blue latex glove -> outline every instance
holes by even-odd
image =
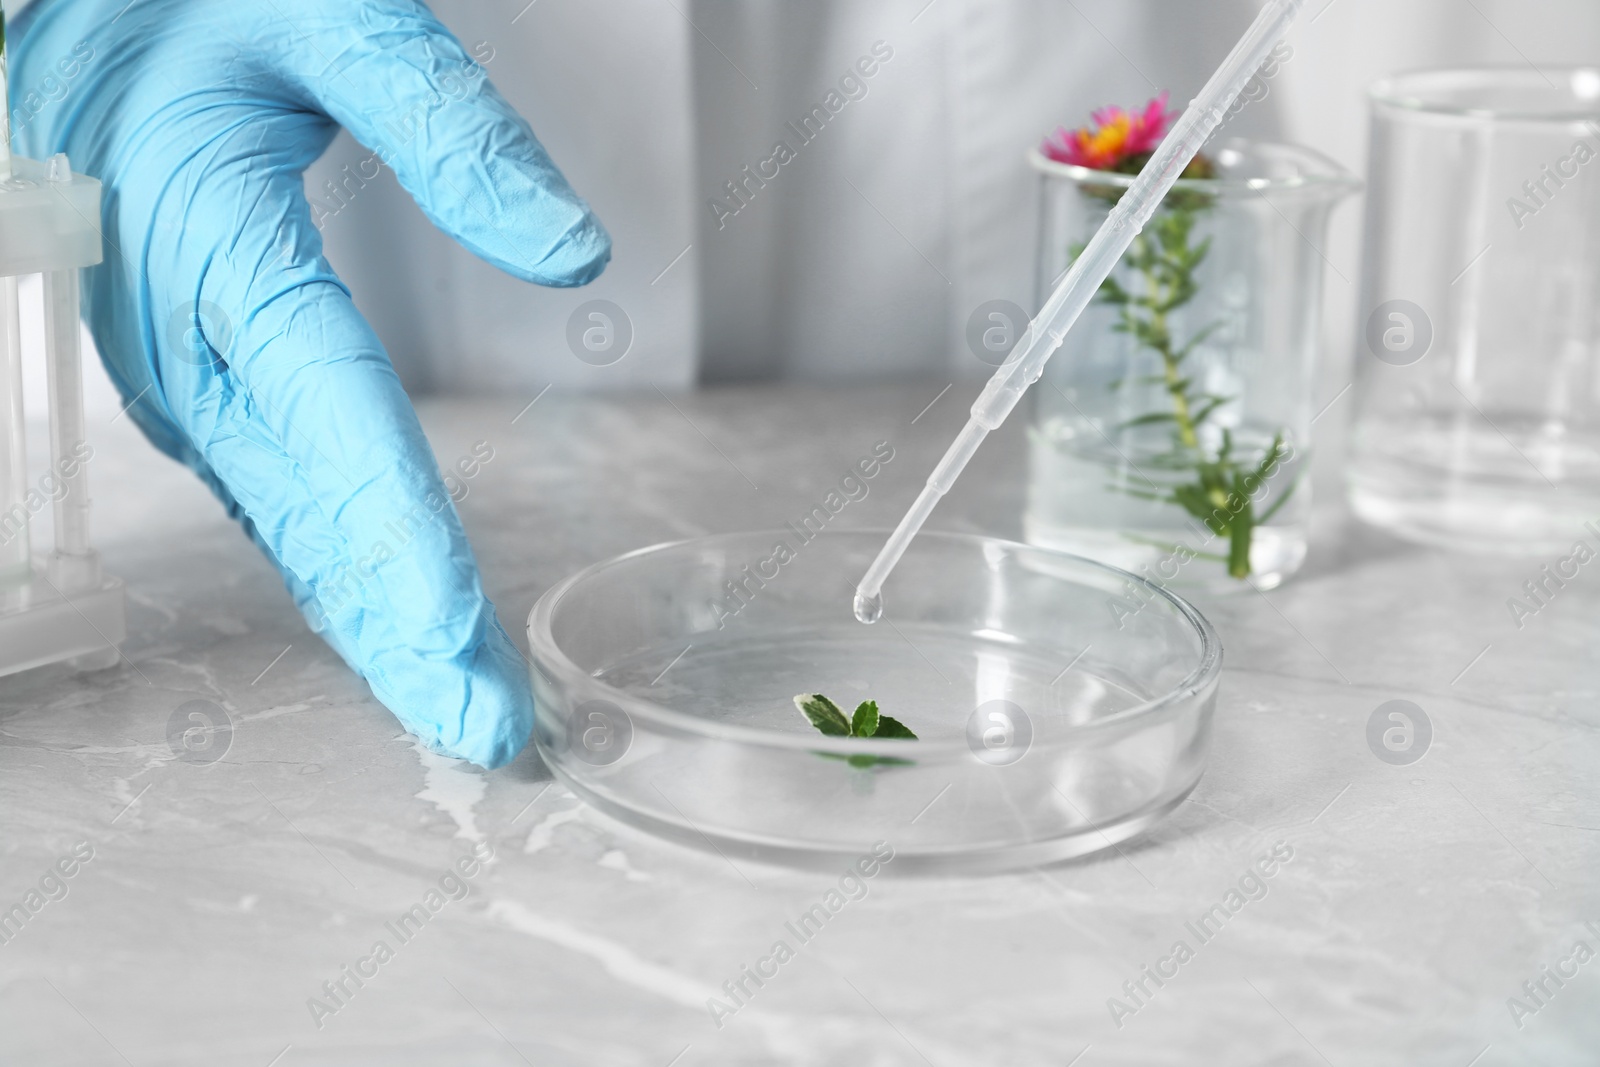
[[[610,258],[609,236],[461,44],[415,0],[38,0],[12,24],[10,80],[19,151],[39,159],[65,150],[73,167],[104,182],[105,263],[85,275],[85,311],[99,350],[133,417],[154,445],[197,472],[272,561],[307,619],[408,729],[434,750],[496,768],[512,759],[529,738],[533,713],[527,669],[482,591],[476,564],[419,422],[381,345],[326,260],[303,187],[302,172],[325,151],[341,125],[386,161],[429,218],[471,251],[517,277],[549,286],[575,286],[594,279]]]

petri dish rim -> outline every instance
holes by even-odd
[[[1563,91],[1548,82],[1552,76],[1570,87],[1579,76],[1589,76],[1600,90],[1600,67],[1585,65],[1558,66],[1533,70],[1525,66],[1504,64],[1443,68],[1415,69],[1382,77],[1370,85],[1366,94],[1373,105],[1388,108],[1401,113],[1469,123],[1510,122],[1562,126],[1600,119],[1600,93],[1584,107],[1574,106],[1564,110],[1452,105],[1438,98],[1446,91],[1471,87],[1489,89],[1525,86],[1552,93]]]
[[[793,750],[823,751],[841,754],[884,754],[893,741],[834,738],[780,733],[760,728],[712,722],[639,699],[596,678],[578,666],[560,648],[551,631],[552,616],[562,600],[587,579],[651,554],[689,546],[782,535],[782,531],[774,529],[720,534],[648,545],[585,567],[548,589],[536,602],[528,618],[528,634],[534,669],[559,674],[558,683],[585,691],[585,699],[607,699],[633,716],[663,731],[708,740]],[[1187,601],[1139,575],[1080,556],[984,535],[924,530],[917,538],[994,545],[1008,551],[1050,556],[1133,583],[1169,602],[1200,639],[1199,663],[1183,680],[1163,694],[1090,723],[1072,726],[1049,743],[1052,748],[1068,747],[1080,740],[1107,732],[1143,727],[1218,681],[1223,648],[1212,624]],[[962,740],[915,742],[917,751],[927,756],[958,754],[967,748]],[[886,528],[825,532],[819,536],[888,538]]]

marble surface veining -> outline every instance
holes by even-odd
[[[95,520],[107,568],[128,581],[131,635],[118,668],[82,676],[54,667],[0,680],[0,907],[39,905],[0,947],[0,1064],[269,1065],[897,1065],[1572,1065],[1600,1063],[1600,964],[1576,946],[1600,950],[1600,576],[1586,569],[1519,629],[1505,606],[1545,560],[1476,560],[1403,544],[1352,523],[1333,492],[1322,493],[1309,567],[1280,591],[1205,602],[1228,650],[1210,769],[1192,798],[1148,836],[1087,860],[1004,877],[877,880],[718,1027],[705,1002],[771,950],[788,920],[833,884],[829,876],[729,861],[645,837],[582,806],[530,753],[492,775],[422,751],[296,615],[276,576],[190,475],[151,451],[124,420],[93,428]],[[919,417],[941,381],[847,390],[745,388],[691,396],[433,402],[422,411],[439,459],[448,465],[484,440],[495,449],[460,505],[493,598],[518,643],[533,599],[576,567],[646,544],[710,532],[772,526],[806,510],[878,439],[892,441],[898,459],[840,522],[881,527],[896,520],[963,416],[972,392],[961,385]],[[990,440],[934,525],[1017,536],[1026,478],[1021,420]],[[1391,698],[1416,702],[1433,723],[1432,748],[1410,767],[1379,761],[1365,739],[1370,713]],[[233,725],[224,756],[210,764],[175,758],[166,730],[174,710],[194,699],[221,705]],[[1187,926],[1244,881],[1252,898],[1203,942]],[[394,923],[433,892],[437,909],[396,937]],[[1275,847],[1293,857],[1248,880],[1256,858]]]

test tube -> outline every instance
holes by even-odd
[[[49,396],[52,416],[50,438],[52,473],[62,485],[54,504],[56,556],[81,557],[91,554],[88,533],[88,502],[82,380],[77,321],[78,287],[77,270],[48,272],[43,278],[46,309],[46,353]]]
[[[20,325],[17,277],[9,276],[0,281],[0,348],[0,456],[0,590],[28,577],[30,570],[29,512],[25,503],[27,474],[21,369]],[[12,177],[10,141],[11,127],[4,38],[5,33],[4,12],[0,7],[0,183]]]
[[[25,501],[27,471],[21,371],[21,352],[17,278],[0,278],[0,354],[0,586],[12,584],[26,578],[30,570],[29,512]]]
[[[50,560],[51,579],[65,592],[99,586],[99,556],[90,548],[86,442],[79,321],[79,273],[74,268],[44,273],[43,282],[45,313],[45,350],[51,420],[51,474],[61,482],[54,504],[55,544]],[[50,159],[46,177],[53,182],[71,181],[71,170],[66,154],[58,154]]]

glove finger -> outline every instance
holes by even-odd
[[[490,83],[482,62],[492,60],[493,50],[485,43],[470,53],[419,1],[375,0],[359,4],[329,4],[324,0],[292,4],[297,31],[282,58],[283,74],[388,165],[430,220],[474,253],[517,277],[549,286],[579,286],[596,278],[610,259],[611,241],[603,227],[556,167],[530,127]]]
[[[380,700],[429,746],[494,768],[510,760],[526,741],[532,723],[525,664],[496,619],[446,485],[410,404],[379,344],[339,285],[314,281],[259,306],[241,307],[230,349],[236,356],[219,384],[213,425],[196,446],[235,499],[259,542],[278,564],[309,621],[369,683]]]
[[[204,164],[175,183],[178,239],[149,277],[150,315],[177,327],[154,331],[154,358],[170,411],[254,537],[276,563],[310,624],[368,681],[377,696],[429,747],[494,768],[507,762],[525,745],[533,720],[525,664],[495,616],[438,464],[388,357],[323,256],[297,176],[292,171],[260,167],[258,154],[228,150],[225,136]]]

